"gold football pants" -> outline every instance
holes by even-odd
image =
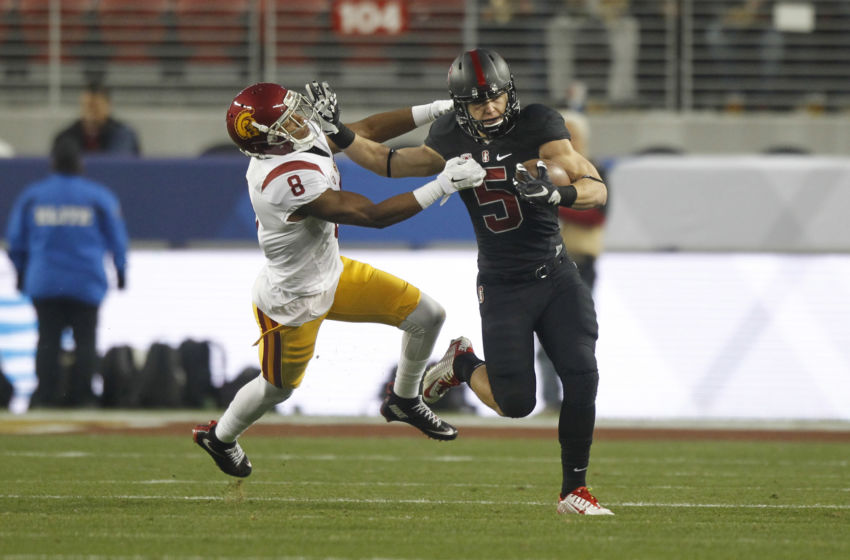
[[[344,266],[335,295],[333,304],[325,315],[297,327],[281,325],[266,315],[254,305],[254,315],[260,329],[259,354],[262,374],[267,381],[280,388],[299,386],[303,379],[308,362],[313,356],[319,329],[325,319],[350,322],[365,322],[385,324],[398,327],[419,303],[421,293],[418,288],[395,276],[364,263],[341,257]]]

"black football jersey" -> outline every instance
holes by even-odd
[[[512,182],[517,164],[539,157],[539,146],[554,140],[571,139],[561,114],[541,104],[533,104],[521,109],[515,126],[508,134],[484,144],[476,141],[463,132],[457,123],[453,112],[443,115],[432,124],[425,144],[441,154],[446,160],[458,156],[468,156],[477,161],[487,172],[484,183],[476,188],[463,190],[459,193],[467,209],[473,224],[478,246],[478,266],[479,272],[506,275],[532,270],[555,255],[556,247],[561,244],[557,206],[534,206],[518,198]]]

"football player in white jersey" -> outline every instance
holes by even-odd
[[[210,454],[223,473],[239,477],[249,476],[253,467],[236,439],[266,412],[287,399],[302,381],[323,320],[392,324],[403,331],[400,361],[394,382],[390,385],[380,413],[388,420],[408,423],[435,440],[452,440],[458,435],[456,429],[436,416],[423,402],[418,388],[446,314],[441,305],[405,280],[338,254],[337,223],[382,228],[413,216],[437,200],[460,190],[480,185],[486,172],[474,161],[457,158],[448,161],[438,177],[411,192],[401,193],[376,204],[358,193],[340,190],[339,173],[331,154],[341,148],[358,164],[389,159],[389,148],[379,143],[431,121],[451,108],[451,102],[444,101],[375,115],[351,125],[329,125],[317,116],[317,111],[338,113],[335,96],[317,95],[322,87],[315,83],[307,86],[308,97],[274,83],[257,83],[241,91],[227,108],[226,121],[229,134],[241,151],[251,157],[246,176],[256,220],[259,243],[267,259],[252,289],[253,310],[260,332],[258,343],[262,374],[242,387],[219,420],[195,427],[192,439]],[[315,108],[309,99],[320,100]]]

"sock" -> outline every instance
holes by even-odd
[[[568,493],[581,486],[586,486],[586,469],[589,464],[596,412],[595,402],[598,383],[598,373],[594,370],[580,375],[575,374],[562,377],[564,389],[564,397],[558,423],[558,437],[561,447],[561,458],[563,474],[562,493]]]
[[[582,486],[586,486],[586,475],[588,464],[586,461],[583,465],[570,464],[566,457],[566,453],[562,450],[562,467],[563,475],[562,480],[561,497],[565,496],[577,488]]]
[[[269,383],[260,375],[247,383],[240,389],[218,422],[215,430],[217,439],[225,444],[233,443],[240,435],[266,412],[287,399],[292,394],[293,388],[280,389]]]
[[[453,366],[454,374],[460,381],[468,384],[471,376],[475,369],[484,364],[485,362],[479,358],[473,353],[464,353],[454,358]]]
[[[213,426],[209,433],[210,436],[215,443],[219,444],[224,447],[227,448],[233,447],[235,445],[235,441],[229,442],[223,442],[217,437],[216,432],[217,425]]]
[[[419,395],[420,386],[423,374],[428,361],[427,357],[416,359],[409,356],[411,346],[407,343],[418,338],[408,333],[404,333],[403,351],[396,372],[393,390],[396,395],[405,398],[413,398]]]
[[[436,341],[445,318],[445,311],[441,305],[424,293],[421,293],[420,300],[416,307],[398,327],[404,331],[402,338],[402,351],[396,372],[393,391],[398,396],[404,398],[415,398],[419,396],[422,378]]]

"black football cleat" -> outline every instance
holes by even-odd
[[[226,444],[218,440],[213,433],[217,422],[212,420],[208,425],[197,425],[193,430],[193,440],[211,456],[222,472],[235,477],[246,477],[250,475],[253,467],[238,442]]]
[[[380,411],[382,415],[388,422],[397,421],[407,423],[421,431],[430,438],[444,441],[456,439],[459,431],[453,426],[440,419],[423,401],[421,396],[410,398],[401,398],[393,392],[393,385],[391,381],[387,386],[387,395],[382,404]]]

